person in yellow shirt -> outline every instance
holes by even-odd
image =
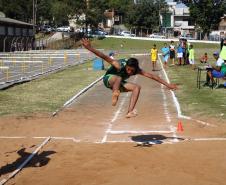
[[[158,59],[158,51],[156,47],[156,44],[154,44],[152,49],[151,50],[151,55],[152,67],[152,71],[155,71],[156,69],[156,63]]]

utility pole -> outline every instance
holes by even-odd
[[[85,23],[86,35],[88,32],[88,28],[87,15],[89,8],[89,0],[86,0],[86,12],[85,19]]]
[[[86,0],[86,4],[88,10],[89,8],[89,0]]]
[[[35,35],[35,28],[36,22],[36,18],[37,4],[37,0],[33,0],[33,22],[32,20],[33,26],[33,32]]]

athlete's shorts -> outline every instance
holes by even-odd
[[[177,57],[179,58],[183,58],[183,53],[177,53]]]
[[[106,87],[112,89],[112,88],[109,83],[110,79],[114,76],[116,76],[112,74],[108,74],[103,77],[103,82],[105,86]],[[124,80],[122,80],[120,85],[120,89],[118,89],[122,92],[125,92],[125,89],[124,84],[128,83]]]
[[[163,58],[163,62],[168,62],[169,55],[165,55]]]
[[[170,51],[170,59],[174,59],[175,57],[175,52],[174,51]]]
[[[192,59],[189,59],[189,64],[190,64],[194,65],[195,63],[196,62]]]
[[[212,73],[213,77],[220,78],[222,78],[226,75],[220,71],[213,70]]]

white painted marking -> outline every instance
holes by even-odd
[[[128,95],[128,92],[125,97],[124,95],[124,97],[121,102],[119,106],[117,111],[115,112],[113,117],[109,124],[104,136],[101,142],[101,143],[105,143],[107,141],[108,133],[111,131],[113,124],[118,117],[121,112],[123,106]]]
[[[3,63],[43,63],[43,61],[19,61],[7,60],[3,60]]]
[[[149,56],[151,54],[147,53],[138,53],[134,54],[131,54],[131,56]]]
[[[166,117],[167,122],[170,123],[171,123],[171,120],[169,112],[167,106],[167,100],[164,89],[163,88],[163,84],[161,84],[161,92],[163,97],[163,101],[164,113]]]
[[[166,143],[176,143],[182,141],[226,141],[226,138],[180,138],[183,140],[178,139],[178,137],[172,137],[175,138],[170,141],[172,142],[164,141]],[[40,136],[36,137],[20,136],[0,136],[0,139],[26,139],[24,138],[30,139],[28,138],[35,139],[46,139],[50,137],[45,136],[39,137]],[[87,142],[77,139],[76,139],[73,137],[65,137],[53,136],[52,138],[51,136],[51,140],[71,140],[77,143],[85,143]],[[128,140],[114,140],[112,141],[106,141],[105,143],[118,143],[131,142],[135,142],[131,140],[127,141]],[[103,142],[98,141],[96,142],[88,142],[91,143],[98,144],[102,144]],[[174,130],[177,128],[173,127],[170,129]],[[136,131],[134,132],[138,132],[140,131]],[[168,132],[171,133],[171,131]],[[113,132],[115,131],[110,131]],[[158,140],[161,141],[163,140]],[[145,130],[144,132],[146,132]]]
[[[111,131],[113,124],[118,117],[121,112],[123,106],[127,97],[128,97],[129,93],[127,93],[122,100],[119,106],[117,111],[115,112],[113,117],[109,124],[104,136],[101,142],[104,143],[107,141],[108,133]],[[137,76],[136,75],[133,81],[136,81],[137,80]]]
[[[42,55],[45,56],[45,55],[50,56],[57,56],[62,55],[63,57],[64,53],[14,53],[10,55],[6,54],[0,54],[2,56],[9,57],[13,56],[18,57],[24,57],[22,56],[27,57],[25,56],[29,57],[32,56],[30,57]],[[74,55],[72,56],[77,55],[81,55],[77,53],[66,53],[66,55]]]
[[[193,120],[204,125],[209,126],[215,127],[216,126],[209,123],[195,119],[191,118],[192,117],[182,115],[182,113],[179,102],[175,94],[171,89],[170,91],[172,95],[173,99],[173,100],[177,110],[178,116],[178,118],[188,119],[189,120]],[[161,67],[165,76],[167,82],[170,83],[170,81],[164,68],[162,62],[161,58],[161,54],[158,54],[160,61]]]
[[[114,135],[119,134],[142,134],[157,133],[163,133],[167,134],[168,133],[172,133],[172,131],[162,131],[164,130],[160,131],[162,130],[157,131],[159,130],[154,130],[140,131],[125,130],[123,131],[108,131],[109,134],[116,134]]]
[[[18,136],[0,136],[0,139],[23,139],[28,137]]]
[[[51,58],[52,59],[53,58],[58,59],[62,59],[66,57],[49,56],[51,57],[43,56],[21,56],[23,57],[17,56],[9,56],[7,57],[0,57],[2,59],[32,59],[30,58],[35,59],[43,58],[42,59],[44,58],[45,59]]]
[[[189,140],[194,141],[226,141],[226,138],[197,138],[193,139],[189,139]]]
[[[106,35],[107,38],[116,38],[125,39],[140,40],[147,40],[147,41],[149,40],[165,42],[169,41],[169,42],[173,40],[174,41],[176,42],[180,39],[176,38],[178,39],[161,39],[157,38],[141,37],[130,37],[120,36],[110,35]],[[211,41],[195,40],[189,40],[188,38],[190,44],[190,42],[193,43],[206,43],[215,44],[219,44],[219,41]]]

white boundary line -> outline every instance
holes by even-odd
[[[151,41],[149,40],[156,41],[160,41],[162,42],[173,41],[171,40],[175,41],[179,41],[179,39],[178,38],[170,39],[161,39],[157,38],[141,37],[131,37],[125,36],[127,37],[123,36],[107,35],[105,36],[108,38],[114,38],[127,39],[140,40],[144,40]],[[206,43],[215,44],[219,44],[219,41],[210,41],[196,40],[192,40],[188,39],[189,42],[196,43]]]
[[[53,111],[52,116],[54,116],[60,111],[64,108],[72,104],[76,99],[77,98],[93,86],[101,80],[102,80],[103,76],[102,76],[96,80],[86,87],[80,91],[70,99],[66,102],[64,103],[63,107],[62,107],[54,112]]]
[[[103,144],[102,140],[100,143],[99,141],[95,142],[84,141],[76,139],[73,137],[69,137],[51,136],[39,136],[35,137],[23,136],[0,136],[0,139],[36,139],[46,139],[50,138],[52,140],[71,140],[76,143],[88,143],[99,144]],[[226,137],[218,138],[213,138],[209,137],[211,138],[181,138],[185,140],[181,140],[183,141],[226,141]],[[115,141],[106,141],[103,143],[125,143],[134,142],[136,141],[129,140],[121,141],[123,140],[116,141],[118,140],[113,140]],[[148,132],[157,132],[155,131],[140,131],[142,132],[136,131],[126,131],[128,134],[131,133],[135,133],[135,132],[139,134],[140,133],[144,133],[144,134]],[[173,136],[174,139],[171,141],[175,143],[179,141],[178,137],[175,137]],[[110,131],[113,134],[117,134],[117,132],[120,133],[125,131]],[[170,131],[158,131],[160,132],[173,133]],[[163,140],[158,140],[161,141]],[[125,133],[122,133],[123,134]]]
[[[111,131],[113,124],[118,117],[121,112],[123,106],[127,97],[128,97],[129,93],[130,92],[128,92],[121,102],[119,106],[117,111],[115,112],[113,117],[109,124],[104,136],[102,140],[101,139],[101,143],[105,143],[107,141],[108,133],[111,132]],[[137,76],[136,75],[133,81],[136,81],[137,80]]]
[[[119,106],[116,112],[115,112],[113,117],[109,124],[104,136],[102,140],[101,139],[101,143],[105,143],[107,141],[108,133],[111,132],[111,131],[113,124],[118,117],[121,112],[123,106],[127,97],[128,97],[128,92],[125,97],[124,95],[124,97]]]
[[[118,135],[123,134],[142,134],[157,133],[167,133],[165,134],[169,133],[172,133],[172,131],[163,131],[159,130],[158,132],[158,130],[154,130],[142,131],[134,131],[127,130],[123,131],[108,131],[109,134],[116,134],[114,135],[120,134]]]
[[[172,122],[167,106],[167,99],[164,88],[163,89],[163,84],[161,84],[161,91],[163,95],[163,100],[164,102],[163,107],[164,105],[164,113],[165,111],[166,118],[169,124],[170,122],[171,124],[171,120]],[[176,133],[176,129],[175,126],[171,125],[170,124],[170,129],[173,134],[174,140],[174,142],[178,142],[177,136],[178,137]],[[166,73],[162,64],[161,58],[159,56],[160,60],[160,64],[162,69],[164,73],[165,76],[166,74]],[[169,82],[169,79],[168,80]]]
[[[151,54],[147,53],[134,53],[136,54],[131,54],[131,56],[149,56]]]
[[[193,120],[203,125],[215,127],[216,126],[209,123],[202,121],[191,118],[192,117],[182,115],[182,113],[179,102],[175,94],[171,89],[170,91],[172,95],[173,99],[173,100],[177,110],[178,116],[178,118],[181,118],[189,120]],[[163,54],[158,54],[160,61],[161,66],[167,82],[170,83],[170,81],[164,68],[162,62],[161,55]]]
[[[48,143],[51,138],[52,137],[49,137],[45,139],[43,143],[41,143],[41,145],[33,152],[32,153],[19,167],[10,174],[7,178],[2,180],[0,183],[0,185],[3,185],[18,173],[20,172],[18,171],[21,171],[26,164],[35,156],[33,155],[36,155],[41,148]]]

